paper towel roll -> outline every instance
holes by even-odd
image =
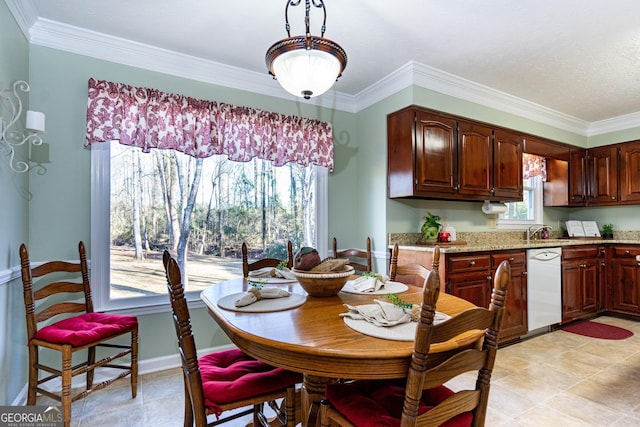
[[[497,203],[493,202],[493,203],[487,201],[483,204],[482,209],[483,213],[488,214],[498,214],[506,212],[507,208],[506,204],[502,203]]]

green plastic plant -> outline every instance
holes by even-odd
[[[421,232],[425,240],[437,240],[438,233],[440,229],[441,225],[440,223],[441,217],[437,215],[434,215],[427,211],[427,216],[425,217],[425,221],[421,228]]]
[[[613,224],[609,224],[604,224],[602,227],[602,233],[605,234],[613,234]]]

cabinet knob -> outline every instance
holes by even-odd
[[[618,198],[616,196],[612,196],[611,199],[612,200],[614,201]]]
[[[489,281],[493,280],[491,279],[493,278],[489,275],[485,277],[487,278],[486,279]]]
[[[628,255],[630,254],[630,251],[629,250],[625,250],[625,254]]]
[[[470,266],[474,266],[476,262],[474,261],[470,261],[469,264]]]
[[[523,271],[522,274],[524,276],[528,275],[527,274],[527,271]]]
[[[508,260],[510,261],[508,262],[513,262],[514,261],[514,257],[510,257]]]

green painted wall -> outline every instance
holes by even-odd
[[[18,248],[21,243],[28,241],[28,212],[29,208],[28,189],[30,174],[15,174],[8,168],[8,157],[5,153],[4,147],[0,147],[0,276],[4,274],[8,279],[0,281],[0,307],[3,307],[0,316],[0,376],[0,405],[10,404],[26,382],[27,365],[26,360],[24,302],[23,304],[21,280],[11,279],[18,271],[10,269],[19,265]],[[29,61],[28,54],[29,48],[26,40],[4,2],[0,2],[0,90],[12,87],[14,82],[20,80],[28,81]],[[9,118],[9,106],[3,103],[0,107],[0,113],[6,122]],[[29,108],[29,93],[22,96],[24,110]],[[11,130],[20,130],[24,129],[24,113],[18,126]],[[23,154],[24,150],[20,149],[19,154]]]

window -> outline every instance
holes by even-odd
[[[507,211],[498,217],[498,228],[503,229],[524,229],[534,224],[539,224],[543,222],[543,183],[546,178],[546,163],[543,157],[536,156],[524,153],[523,158],[523,201],[517,202],[506,203]]]
[[[197,300],[200,291],[211,283],[242,275],[240,247],[243,240],[265,256],[285,257],[286,240],[291,240],[294,246],[311,245],[326,254],[326,242],[316,236],[327,236],[327,168],[312,166],[304,167],[291,163],[276,168],[268,162],[257,159],[245,163],[228,161],[225,156],[215,156],[199,160],[174,150],[153,150],[149,153],[114,142],[92,144],[91,272],[97,309],[108,310],[137,307],[136,313],[153,312],[168,302],[161,252],[167,247],[176,256],[172,247],[183,231],[181,219],[189,216],[187,206],[193,206],[190,211],[189,236],[186,247],[185,282],[188,298]],[[187,202],[191,194],[193,203]]]

